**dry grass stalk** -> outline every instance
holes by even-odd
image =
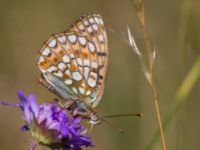
[[[151,44],[146,26],[145,22],[144,7],[144,6],[141,0],[134,0],[133,2],[137,15],[140,25],[141,25],[145,41],[145,49],[146,51],[145,58],[137,46],[135,41],[130,31],[129,26],[127,30],[128,31],[128,35],[129,43],[132,48],[133,51],[139,56],[143,71],[146,78],[152,90],[153,96],[153,102],[155,107],[156,115],[160,131],[162,141],[163,149],[164,150],[166,150],[166,143],[164,135],[163,127],[158,103],[158,98],[157,91],[153,78],[153,65],[155,58],[155,54],[156,56],[155,50]]]

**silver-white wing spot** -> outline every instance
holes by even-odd
[[[106,32],[103,32],[103,36],[105,40],[106,42],[107,40],[107,36]]]
[[[97,96],[98,92],[97,88],[96,91],[95,89],[91,95],[91,97],[95,98]]]
[[[66,36],[62,35],[63,36],[58,37],[58,41],[63,44],[66,42]]]
[[[84,26],[85,25],[81,24],[80,23],[79,28],[81,31],[84,30]]]
[[[104,39],[102,34],[100,34],[98,38],[100,42],[104,42]]]
[[[40,63],[45,62],[45,60],[43,56],[40,56],[38,59],[39,64]]]
[[[83,37],[79,37],[79,41],[82,46],[85,46],[86,44],[86,39]]]
[[[63,62],[65,63],[69,63],[70,61],[70,57],[69,59],[68,55],[64,55],[62,58]]]
[[[84,66],[90,66],[90,61],[88,59],[84,59]]]
[[[96,83],[95,79],[94,81],[90,76],[87,82],[90,87],[95,87]]]
[[[86,95],[90,95],[91,93],[91,91],[89,90],[87,90]]]
[[[71,43],[75,43],[77,39],[76,35],[72,34],[73,35],[68,35],[68,38]]]
[[[93,43],[89,42],[88,41],[88,45],[91,52],[94,52],[95,51],[95,47]]]
[[[51,73],[52,72],[57,71],[57,67],[53,66],[50,67],[46,70]]]
[[[67,85],[71,85],[72,84],[72,80],[71,79],[67,79],[64,81]]]
[[[93,32],[93,30],[91,26],[90,25],[87,29],[89,33]]]
[[[81,58],[77,58],[77,61],[78,65],[82,66],[83,64],[83,63]]]
[[[54,39],[49,42],[49,46],[53,48],[56,46],[56,39]]]
[[[51,53],[50,49],[47,47],[42,51],[42,55],[47,56],[49,56]]]
[[[100,24],[99,19],[98,17],[94,17],[95,20],[97,24]]]
[[[78,92],[76,88],[74,87],[72,87],[72,89],[77,95],[78,93]]]
[[[85,93],[85,89],[80,87],[79,86],[79,91],[82,95],[83,94]]]
[[[76,56],[72,53],[70,53],[70,58],[74,59],[75,57]]]
[[[99,20],[99,21],[101,25],[103,25],[103,21],[100,17]]]
[[[93,72],[91,72],[90,75],[91,76],[96,80],[97,78],[97,73]]]
[[[94,19],[92,18],[89,19],[89,20],[92,25],[94,23]]]
[[[80,81],[82,79],[82,75],[78,72],[73,72],[72,75],[73,79],[77,81]]]
[[[54,76],[55,75],[58,77],[62,78],[63,77],[63,73],[60,71],[56,72],[54,72]]]
[[[84,67],[84,75],[85,79],[87,79],[89,74],[90,69],[88,68],[90,67]]]
[[[93,28],[96,30],[98,30],[98,28],[97,24],[93,24]]]
[[[71,76],[71,73],[69,69],[68,68],[65,72],[66,75]]]
[[[98,65],[97,66],[97,62],[92,62],[91,66],[96,69],[97,69]]]
[[[63,71],[68,67],[63,63],[59,63],[58,66],[58,68],[62,71]]]
[[[84,23],[87,27],[89,24],[90,23],[86,20],[85,19]]]

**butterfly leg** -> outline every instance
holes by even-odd
[[[74,101],[68,101],[63,103],[57,99],[54,99],[55,104],[56,103],[61,107],[67,109],[71,107],[74,103]]]
[[[65,104],[60,103],[62,106],[63,107],[67,109],[74,105],[75,101],[69,101],[67,102],[63,103]]]
[[[90,124],[88,132],[89,135],[93,129],[94,125],[95,124]]]
[[[90,122],[91,120],[91,113],[87,112],[81,112],[77,110],[76,109],[73,113],[73,115],[74,117],[79,116],[84,119],[89,120],[89,122],[87,122],[89,125],[89,130],[87,132],[89,135],[93,129],[94,126],[95,125]]]
[[[76,109],[76,110],[73,111],[72,115],[75,116],[81,116],[81,117],[86,119],[89,118],[89,113],[85,112],[80,112],[80,111]]]

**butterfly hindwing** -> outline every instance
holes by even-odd
[[[80,99],[85,103],[93,108],[97,105],[102,95],[103,91],[106,71],[107,61],[107,39],[105,30],[103,24],[102,18],[98,15],[91,14],[80,18],[77,22],[72,25],[67,31],[60,34],[54,35],[46,42],[42,48],[39,53],[39,58],[37,64],[43,75],[45,79],[60,96],[64,99],[69,100],[73,100]],[[90,24],[88,25],[85,24],[86,20]]]

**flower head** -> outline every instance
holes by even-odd
[[[31,94],[27,97],[25,97],[22,91],[18,91],[18,95],[20,102],[21,103],[15,104],[10,104],[5,102],[1,103],[5,105],[10,105],[18,107],[23,111],[23,118],[26,123],[21,129],[24,131],[30,131],[32,135],[40,144],[48,146],[54,149],[59,149],[61,148],[65,150],[81,150],[82,145],[83,146],[93,146],[92,142],[90,141],[90,137],[85,135],[87,131],[86,130],[80,123],[81,123],[81,118],[74,118],[72,117],[68,114],[66,109],[60,108],[58,104],[56,103],[44,103],[40,105],[37,104],[35,97]]]

